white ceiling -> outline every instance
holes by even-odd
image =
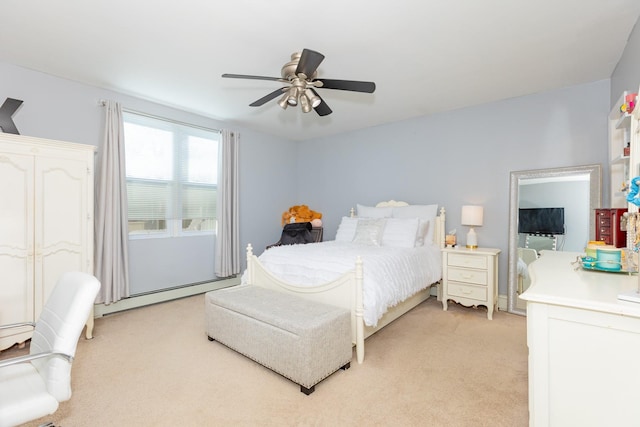
[[[0,33],[0,60],[65,78],[151,100],[241,126],[293,140],[320,137],[459,108],[609,78],[619,60],[634,24],[640,15],[640,0],[396,0],[392,2],[369,0],[325,0],[321,2],[301,2],[277,0],[90,0],[7,0],[2,2]],[[303,114],[299,107],[282,110],[274,100],[259,108],[247,106],[280,86],[274,81],[222,79],[222,73],[247,74],[277,77],[292,53],[307,48],[326,55],[318,71],[321,78],[374,81],[378,86],[374,95],[323,89],[318,91],[334,113],[322,118],[314,112]]]

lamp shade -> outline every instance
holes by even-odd
[[[462,225],[473,226],[483,226],[483,206],[466,205],[462,206],[461,221]]]

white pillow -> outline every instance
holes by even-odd
[[[357,223],[356,232],[352,242],[372,246],[380,246],[382,238],[383,230],[385,223],[385,219],[359,219]]]
[[[419,224],[419,218],[389,218],[385,220],[382,238],[382,246],[405,248],[411,248],[416,246],[416,240]]]
[[[344,216],[342,219],[337,231],[335,239],[337,241],[341,241],[350,242],[354,239],[358,222],[358,218],[353,218]]]
[[[373,207],[357,204],[357,213],[358,217],[365,218],[388,218],[392,217],[393,211],[393,207]]]
[[[438,204],[433,204],[429,205],[413,205],[397,207],[393,207],[393,218],[418,218],[424,220],[428,220],[429,222],[423,242],[432,242],[434,237],[434,228],[430,224],[435,224],[435,220],[437,216]]]
[[[433,241],[433,235],[430,241],[428,237],[428,233],[431,227],[431,220],[419,219],[418,229],[415,241],[415,247],[424,246],[425,242],[429,242]]]

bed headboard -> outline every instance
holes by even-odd
[[[445,208],[440,206],[439,213],[436,217],[434,227],[435,225],[435,229],[433,235],[433,241],[441,248],[445,248],[445,244],[446,228],[445,230],[446,223]],[[412,206],[408,203],[403,201],[390,200],[380,202],[375,205],[376,208],[395,207]],[[356,212],[354,208],[350,208],[350,217],[356,217]]]
[[[389,200],[390,201],[385,201],[377,203],[375,207],[398,207],[409,206],[409,204],[405,202],[401,201]]]

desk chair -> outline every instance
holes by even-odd
[[[15,426],[54,413],[57,409],[60,402],[71,399],[71,367],[79,337],[90,313],[100,287],[99,281],[89,274],[78,272],[68,272],[61,276],[47,300],[40,316],[36,323],[30,325],[35,326],[28,355],[0,361],[0,427]],[[29,322],[4,326],[0,326],[0,330],[15,327],[29,325]]]

